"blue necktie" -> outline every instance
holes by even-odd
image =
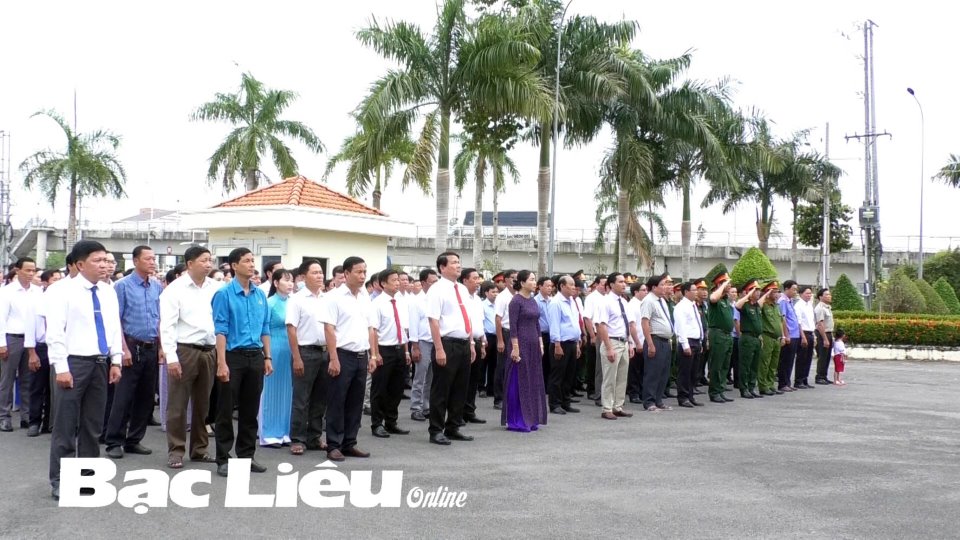
[[[109,356],[109,348],[107,344],[104,323],[101,311],[101,305],[97,295],[97,285],[95,284],[91,289],[93,300],[94,317],[97,334],[98,344],[101,356]]]

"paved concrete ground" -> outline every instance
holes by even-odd
[[[142,516],[118,505],[102,509],[60,509],[50,498],[46,481],[49,438],[27,439],[23,430],[0,435],[0,537],[192,538],[224,531],[239,537],[326,537],[335,536],[411,538],[585,537],[748,538],[942,538],[958,536],[955,522],[960,503],[960,402],[957,395],[960,365],[943,363],[851,362],[846,388],[827,387],[776,397],[653,414],[639,412],[634,418],[605,422],[592,404],[581,403],[584,413],[550,418],[550,424],[532,435],[505,432],[493,422],[469,431],[478,440],[443,448],[428,444],[424,425],[404,420],[416,433],[381,441],[361,430],[361,446],[374,454],[370,460],[348,460],[339,470],[374,470],[377,487],[381,470],[404,470],[403,494],[416,486],[429,490],[442,486],[469,493],[464,509],[314,509],[302,504],[298,509],[223,509],[224,480],[214,475],[210,509],[154,508]],[[252,478],[252,492],[273,492],[277,464],[287,460],[304,474],[323,459],[318,452],[295,459],[285,450],[258,450],[258,459],[272,470]],[[165,437],[153,427],[144,443],[158,452],[152,456],[128,456],[117,463],[121,470],[164,467]],[[489,421],[500,417],[487,399],[481,411]]]

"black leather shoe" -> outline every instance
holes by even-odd
[[[630,396],[629,401],[631,403],[636,404],[640,404],[642,403],[642,399],[638,396]]]
[[[817,378],[815,382],[818,385],[828,385],[833,384],[831,383],[833,382],[826,378]]]
[[[27,437],[36,437],[40,435],[40,426],[38,425],[29,425],[27,433]]]
[[[228,475],[228,463],[224,463],[217,466],[217,474],[222,477],[227,477]]]
[[[588,399],[594,400],[598,400],[601,398],[601,394],[597,393],[593,394],[588,395]]]
[[[466,417],[465,420],[467,423],[480,424],[485,424],[487,420],[474,416],[469,416],[471,417]]]
[[[570,395],[573,397],[583,397],[584,394],[581,393],[574,390],[575,391],[571,391]]]
[[[725,402],[722,397],[718,395],[713,395],[715,396],[710,396],[710,402],[717,403],[725,403]]]
[[[565,415],[566,413],[567,412],[560,407],[554,407],[550,409],[550,413],[560,415]]]
[[[13,430],[12,425],[10,420],[0,420],[0,432],[12,432]]]
[[[119,447],[111,447],[106,449],[106,455],[113,459],[121,459],[125,456],[123,450]]]
[[[705,393],[703,391],[696,388],[693,390],[693,394],[696,395],[701,395]]]
[[[148,455],[152,454],[152,450],[143,446],[139,444],[125,446],[123,451],[129,454],[144,455]]]
[[[785,392],[783,390],[779,389],[774,389],[776,390],[771,390],[772,393],[776,395],[783,395]]]
[[[581,401],[578,399],[576,399],[572,397],[568,400],[572,403],[578,403]]]
[[[363,409],[363,414],[369,416],[371,415],[371,410],[370,406],[364,406]]]
[[[740,394],[742,398],[747,399],[753,399],[753,395],[750,393],[746,391],[741,391]]]
[[[369,458],[371,453],[363,451],[357,447],[349,447],[351,448],[344,449],[340,452],[345,456],[349,457],[362,458]]]
[[[450,445],[451,441],[442,433],[436,433],[430,435],[430,442],[434,444],[443,445]]]
[[[762,390],[760,393],[761,395],[766,396],[771,396],[776,395],[774,391],[770,390]]]
[[[256,461],[251,459],[250,470],[254,473],[263,473],[267,471],[267,467],[260,464]]]
[[[405,435],[410,433],[411,431],[403,429],[396,425],[389,425],[389,424],[385,426],[385,430],[390,434]]]
[[[496,402],[495,400],[493,407],[494,409],[498,410],[502,410],[502,402]]]
[[[424,415],[421,411],[413,411],[411,415],[412,420],[421,422],[426,421],[426,417]]]
[[[763,394],[751,389],[749,392],[755,398],[762,398],[763,396]]]
[[[733,402],[734,400],[733,398],[729,398],[723,393],[721,393],[720,396],[725,402]]]
[[[692,398],[691,397],[690,402],[695,406],[704,406],[704,404]]]
[[[688,408],[693,408],[695,407],[691,402],[687,400],[688,401],[679,402],[679,406],[681,407]]]
[[[54,487],[53,489],[52,487],[51,495],[54,500],[59,500],[60,496],[59,487]]]
[[[567,405],[568,406],[562,406],[562,410],[568,413],[579,413],[580,409]]]
[[[602,407],[602,400],[600,399],[596,399],[594,402],[595,406],[600,407]]]
[[[159,421],[156,417],[156,415],[151,415],[151,417],[148,421],[148,426],[159,426],[161,425]]]
[[[372,435],[379,438],[389,438],[390,434],[385,430],[383,426],[374,426],[372,429]]]
[[[445,433],[446,437],[450,440],[461,441],[473,441],[475,437],[468,435],[463,434],[459,431],[452,431],[454,432]]]

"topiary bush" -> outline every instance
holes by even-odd
[[[892,273],[886,282],[881,283],[877,295],[877,302],[880,310],[884,312],[905,313],[924,313],[926,309],[926,303],[923,295],[914,282],[905,273],[899,269]]]
[[[922,318],[860,319],[848,319],[836,318],[834,327],[843,329],[848,335],[848,344],[905,345],[940,346],[953,347],[960,346],[960,321],[952,320],[931,320]]]
[[[960,299],[958,299],[956,292],[946,279],[947,278],[941,276],[934,282],[933,287],[934,289],[942,299],[950,313],[956,315],[960,315]]]
[[[863,299],[851,281],[845,274],[841,274],[837,280],[836,284],[831,288],[832,298],[832,305],[834,310],[861,311],[865,310]]]
[[[833,310],[835,319],[915,319],[922,318],[923,320],[940,321],[960,321],[960,315],[932,315],[926,314],[920,315],[909,313],[898,313],[870,311],[843,311]]]
[[[936,315],[945,315],[949,314],[949,310],[943,300],[929,283],[922,279],[918,279],[914,281],[924,298],[926,305],[925,313]]]
[[[749,279],[757,279],[761,281],[777,279],[777,270],[764,253],[756,247],[752,247],[744,253],[740,259],[734,266],[730,273],[731,280],[738,288]]]

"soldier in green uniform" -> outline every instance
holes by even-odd
[[[704,329],[708,328],[707,319],[708,303],[708,287],[705,278],[696,279],[697,295],[696,305],[698,309],[701,320],[701,324]],[[698,362],[696,366],[696,371],[698,378],[697,386],[709,386],[709,382],[707,378],[707,362],[710,348],[708,339],[705,339],[701,353],[698,357]],[[696,389],[695,394],[703,393]]]
[[[733,400],[724,395],[726,379],[726,375],[729,369],[733,340],[731,334],[734,327],[733,310],[732,305],[728,299],[726,292],[731,283],[725,265],[719,264],[708,274],[707,279],[712,285],[713,289],[709,297],[709,307],[707,311],[707,320],[709,347],[709,391],[710,401],[716,403],[723,403]]]
[[[742,297],[737,301],[736,306],[740,311],[740,322],[741,334],[739,346],[739,368],[741,397],[749,399],[763,397],[760,393],[756,391],[757,375],[761,353],[761,341],[762,323],[759,284],[756,279],[751,279],[741,287]]]
[[[766,284],[763,288],[763,296],[760,301],[762,321],[762,347],[759,370],[757,376],[760,394],[768,396],[783,394],[777,387],[777,372],[781,348],[784,343],[784,325],[783,316],[779,309],[777,302],[779,298],[779,283],[775,280]]]

